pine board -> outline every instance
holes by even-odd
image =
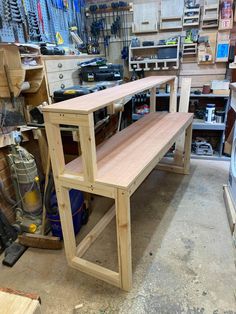
[[[94,93],[72,99],[55,104],[44,107],[43,111],[47,112],[68,113],[83,114],[87,114],[95,111],[101,108],[103,108],[125,97],[150,89],[155,86],[163,84],[172,80],[176,77],[166,76],[160,77],[156,76],[152,76],[138,81],[132,82]]]
[[[98,169],[96,181],[102,183],[123,188],[129,187],[133,182],[154,158],[160,154],[161,157],[163,149],[170,146],[170,142],[180,133],[182,128],[186,128],[192,121],[192,114],[188,113],[150,113],[150,114],[141,119],[127,128],[118,133],[97,148],[97,161]],[[82,172],[82,162],[80,157],[66,165],[66,173],[77,174]]]

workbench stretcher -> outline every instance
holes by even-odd
[[[164,169],[178,173],[187,174],[189,170],[193,114],[188,113],[176,112],[177,102],[176,90],[177,80],[175,76],[165,76],[159,77],[153,76],[77,98],[44,107],[44,118],[56,190],[63,233],[66,256],[69,265],[85,273],[128,291],[132,288],[131,230],[130,221],[130,197],[173,145],[184,135],[183,145],[176,150],[178,164],[162,165]],[[109,106],[126,97],[150,89],[150,113],[130,126],[110,138],[96,148],[95,142],[93,112],[101,108]],[[98,223],[82,241],[77,246],[73,229],[72,218],[70,207],[69,191],[71,188],[107,197],[114,199],[115,203]],[[114,217],[116,218],[118,260],[118,273],[81,258],[85,252]],[[65,162],[59,124],[78,126],[82,155],[66,165]],[[165,83],[170,84],[170,113],[164,112],[156,112],[156,88]]]

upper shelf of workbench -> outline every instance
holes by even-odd
[[[47,106],[43,108],[43,111],[61,113],[88,114],[112,104],[121,99],[127,96],[130,96],[135,94],[152,88],[166,83],[175,79],[175,76],[152,76],[144,79],[140,80],[117,86],[94,93],[86,95]]]

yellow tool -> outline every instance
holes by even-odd
[[[64,42],[64,40],[62,36],[58,31],[56,34],[57,43],[58,45],[62,45]]]

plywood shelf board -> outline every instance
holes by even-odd
[[[164,27],[166,26],[162,26],[161,25],[160,30],[175,30],[182,29],[182,26],[172,26]]]
[[[161,20],[164,21],[169,21],[176,20],[180,20],[183,18],[180,16],[175,16],[163,17],[162,15]]]
[[[195,15],[191,16],[184,16],[183,18],[184,20],[189,19],[198,19],[199,17],[199,15]]]
[[[134,47],[130,47],[131,50],[148,49],[159,48],[173,47],[177,47],[178,45],[179,44],[176,44],[172,45],[162,45],[146,46]]]
[[[129,62],[132,64],[144,64],[148,63],[146,64],[155,63],[162,63],[167,62],[165,63],[175,62],[179,59],[176,58],[174,59],[152,59],[148,60],[134,61]]]

